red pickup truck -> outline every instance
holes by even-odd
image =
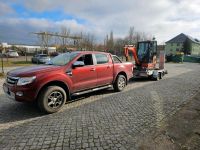
[[[72,95],[78,95],[110,87],[113,86],[115,91],[122,91],[127,84],[128,80],[133,76],[133,63],[122,63],[119,58],[108,53],[101,52],[87,51],[77,51],[75,52],[70,52],[58,55],[51,60],[48,64],[44,65],[35,66],[16,69],[9,72],[7,74],[6,80],[3,86],[4,91],[8,96],[8,97],[17,101],[24,102],[31,102],[36,101],[38,105],[41,110],[47,113],[53,113],[61,109],[64,104],[70,99]]]

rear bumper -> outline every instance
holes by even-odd
[[[45,63],[49,61],[50,60],[38,60],[39,63]]]
[[[15,85],[10,85],[6,83],[3,84],[3,89],[8,98],[16,101],[23,102],[30,102],[34,101],[36,97],[35,92],[35,90],[30,88],[17,86]]]

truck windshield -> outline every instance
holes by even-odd
[[[56,65],[61,66],[65,65],[73,59],[79,54],[77,53],[63,53],[65,54],[61,54],[55,57],[45,64],[52,65]]]

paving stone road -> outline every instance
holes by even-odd
[[[103,149],[137,149],[137,141],[148,132],[152,132],[161,126],[161,120],[166,119],[178,111],[184,104],[188,102],[191,97],[200,89],[200,64],[185,63],[183,64],[165,64],[169,74],[165,76],[163,80],[158,81],[138,80],[130,81],[130,83],[124,91],[120,93],[114,93],[112,89],[98,92],[74,98],[73,101],[65,105],[61,112],[49,115],[42,115],[35,106],[20,103],[7,99],[2,90],[2,78],[0,82],[0,149],[10,149],[14,150],[27,149],[37,150],[44,149],[62,149],[66,150],[71,149],[84,149],[88,150]]]

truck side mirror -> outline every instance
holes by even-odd
[[[73,63],[72,67],[73,69],[77,67],[83,67],[85,65],[83,61],[77,61]]]

